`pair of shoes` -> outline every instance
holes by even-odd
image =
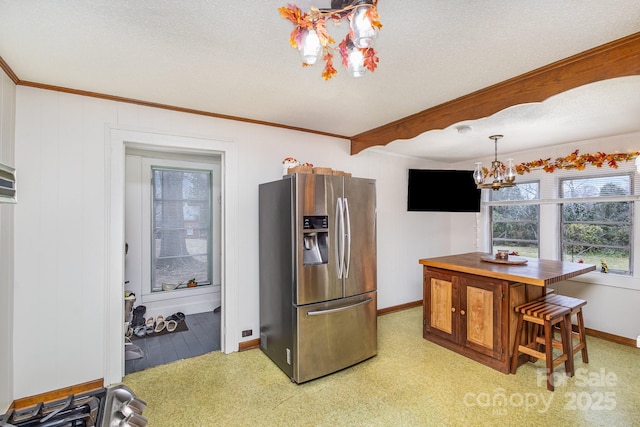
[[[169,316],[166,320],[169,321],[174,320],[177,324],[185,319],[185,317],[184,313],[180,312],[178,312]]]
[[[156,320],[154,332],[158,333],[162,331],[166,326],[166,324],[162,315],[159,315]]]
[[[155,321],[153,317],[150,317],[146,319],[145,328],[146,326],[146,333],[149,334],[154,332],[155,326]]]

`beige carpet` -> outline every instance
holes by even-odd
[[[377,356],[349,369],[297,386],[258,349],[226,355],[216,352],[127,375],[123,382],[149,405],[143,415],[149,419],[149,426],[467,426],[631,426],[640,424],[640,350],[591,337],[587,339],[590,363],[584,364],[576,357],[576,377],[567,379],[560,365],[555,392],[548,392],[543,377],[537,382],[537,369],[543,366],[541,362],[521,366],[516,375],[505,375],[422,339],[422,307],[381,316],[378,320],[379,350]]]

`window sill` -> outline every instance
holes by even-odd
[[[634,290],[640,290],[640,287],[638,279],[632,276],[612,273],[603,273],[599,271],[593,271],[568,280],[596,285],[615,287]]]
[[[194,288],[184,288],[168,291],[160,291],[143,294],[141,298],[142,303],[147,303],[182,298],[187,298],[204,295],[211,294],[220,289],[220,285],[205,285],[201,286],[198,286]]]

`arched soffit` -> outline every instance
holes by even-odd
[[[355,136],[351,138],[351,155],[355,154],[367,148],[375,146],[383,146],[396,139],[409,139],[434,129],[444,129],[459,122],[487,117],[514,105],[541,102],[559,93],[591,83],[623,76],[640,75],[640,32],[570,57],[514,78],[464,96]]]
[[[640,75],[603,80],[565,91],[540,102],[514,105],[485,118],[458,122],[444,129],[429,130],[411,139],[397,139],[382,147],[374,147],[379,151],[449,163],[456,163],[470,160],[474,161],[494,154],[494,145],[488,137],[495,134],[505,135],[498,145],[501,157],[533,149],[625,134],[640,132]]]

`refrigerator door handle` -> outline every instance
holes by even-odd
[[[372,297],[371,299],[370,297],[365,300],[354,304],[342,307],[332,309],[311,311],[307,313],[307,316],[314,316],[333,313],[335,312],[342,311],[348,309],[368,303],[372,301]]]
[[[346,244],[345,243],[346,249],[345,260],[344,277],[347,278],[349,277],[349,271],[351,251],[351,237],[350,216],[348,202],[348,200],[344,197],[344,215],[346,226],[346,230],[345,234]]]
[[[344,233],[343,210],[342,199],[337,197],[336,204],[336,219],[337,223],[335,227],[335,239],[334,243],[335,247],[335,252],[337,267],[337,275],[340,280],[343,276],[344,262]]]

